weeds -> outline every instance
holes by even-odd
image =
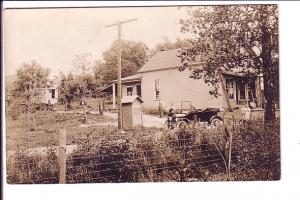
[[[78,148],[67,157],[67,183],[130,182],[151,182],[174,181],[222,181],[227,180],[227,162],[228,136],[224,126],[219,126],[215,128],[210,128],[206,126],[192,126],[180,131],[172,131],[155,128],[148,128],[138,127],[123,134],[119,133],[115,127],[104,127],[99,126],[73,130],[68,132],[67,144],[79,144]],[[233,128],[232,163],[231,167],[232,175],[231,180],[278,180],[280,176],[280,164],[279,121],[266,125],[259,121],[254,122],[245,122]],[[21,148],[12,156],[8,158],[7,169],[7,178],[9,183],[58,183],[58,167],[56,151],[53,147],[48,149],[47,154],[43,155],[30,154]]]

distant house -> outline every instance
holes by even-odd
[[[141,68],[139,69],[138,74],[128,77],[122,78],[122,96],[135,95],[139,95],[143,100],[143,111],[148,112],[158,109],[158,102],[161,101],[166,109],[171,105],[177,109],[185,109],[191,106],[196,108],[217,107],[222,107],[226,108],[231,107],[238,107],[250,102],[257,107],[261,107],[262,105],[263,94],[261,91],[263,81],[262,80],[262,76],[248,77],[245,74],[232,72],[224,72],[220,75],[224,83],[220,82],[220,91],[221,95],[217,98],[209,94],[210,87],[201,79],[196,80],[190,77],[190,71],[187,69],[182,72],[178,70],[181,65],[180,58],[177,56],[179,49],[172,50],[159,51]],[[106,90],[116,95],[116,81],[113,81],[112,84]]]
[[[33,93],[31,93],[33,97],[32,100],[32,102],[39,104],[41,103],[45,104],[49,104],[50,103],[52,105],[56,104],[58,101],[58,90],[56,87],[56,86],[50,84],[46,87],[42,88],[36,88],[31,91]],[[13,85],[14,83],[17,79],[16,75],[8,75],[10,76],[5,76],[5,93],[6,101],[8,104],[8,106],[10,102],[17,99],[18,98],[17,96],[13,96],[13,91],[14,87]]]
[[[50,103],[52,105],[56,104],[58,101],[58,89],[56,87],[52,86],[50,87],[42,88],[38,88],[34,89],[34,97],[33,101],[36,103],[48,104]]]

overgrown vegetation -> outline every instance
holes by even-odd
[[[280,170],[280,124],[279,120],[278,120],[266,125],[260,121],[255,121],[249,122],[238,128],[233,138],[232,166],[233,176],[235,180],[243,181],[266,180],[279,180],[281,175]]]
[[[117,133],[117,128],[104,126],[90,127],[83,129],[74,129],[72,133],[68,133],[67,144],[78,144],[77,149],[67,156],[67,183],[122,182],[192,181],[221,181],[228,180],[226,172],[228,138],[223,127],[212,129],[196,124],[183,131],[174,132],[156,128],[137,128],[124,134]],[[270,126],[264,125],[261,121],[247,122],[236,127],[233,135],[232,154],[231,175],[230,180],[280,180],[280,156],[279,133],[279,122],[275,122]],[[46,155],[29,155],[22,151],[17,151],[14,156],[8,159],[8,183],[58,183],[58,175],[57,157],[54,150],[50,149]],[[44,180],[48,177],[56,177],[56,179]]]
[[[18,144],[24,147],[29,148],[33,148],[39,146],[47,146],[51,142],[53,137],[57,137],[57,130],[60,128],[66,128],[68,132],[68,135],[77,134],[72,130],[76,129],[80,130],[82,114],[78,113],[60,113],[45,111],[39,111],[35,113],[36,117],[36,125],[37,131],[32,131],[33,124],[33,120],[28,120],[26,113],[21,113],[16,120],[13,120],[12,116],[6,117],[6,147],[8,151],[16,150]],[[113,119],[105,116],[95,115],[87,115],[87,125],[105,122],[113,122]],[[32,142],[24,143],[23,141],[28,140]]]
[[[10,184],[19,184],[17,183],[26,184],[30,184],[37,183],[41,184],[58,183],[59,179],[58,178],[59,169],[58,168],[58,161],[56,153],[54,147],[49,147],[46,154],[47,155],[28,154],[25,149],[18,149],[16,153],[8,157],[7,162],[7,182]]]
[[[114,128],[110,130],[105,129],[99,130],[95,130],[91,129],[84,141],[74,153],[69,156],[67,165],[70,166],[68,173],[68,182],[143,182],[172,181],[207,180],[200,175],[206,174],[221,173],[224,177],[224,164],[214,146],[210,144],[199,135],[193,134],[189,131],[177,132],[172,132],[154,128],[139,128],[128,132],[124,135],[120,136]]]

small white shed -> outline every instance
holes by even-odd
[[[130,129],[136,126],[141,126],[143,125],[142,116],[142,105],[143,101],[139,96],[135,95],[133,96],[124,96],[122,99],[122,117],[123,129],[126,130]]]

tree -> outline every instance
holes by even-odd
[[[140,42],[123,40],[122,43],[122,49],[121,51],[122,55],[121,59],[122,65],[122,77],[130,76],[136,73],[140,67],[141,67],[148,61],[149,57],[149,51],[148,47],[144,44]],[[95,62],[94,70],[94,74],[98,80],[102,80],[103,86],[110,84],[109,83],[113,80],[117,79],[117,63],[118,47],[118,43],[116,40],[112,45],[107,51],[103,52],[103,62]]]
[[[77,85],[75,81],[74,77],[72,73],[70,73],[67,75],[66,75],[62,72],[60,72],[58,77],[59,81],[58,89],[59,91],[59,100],[64,103],[65,107],[65,111],[66,110],[72,101],[77,95],[78,97],[77,90]]]
[[[48,77],[50,70],[46,68],[44,68],[39,64],[35,61],[31,61],[30,63],[23,63],[23,64],[17,71],[17,79],[14,83],[14,88],[13,92],[15,97],[19,97],[23,100],[25,100],[25,103],[27,112],[27,116],[28,124],[31,124],[29,123],[30,113],[31,113],[35,131],[37,131],[36,121],[34,113],[35,111],[35,102],[32,101],[35,96],[38,95],[35,91],[36,88],[40,88],[45,87],[49,84],[49,80]]]
[[[164,37],[164,41],[163,42],[158,44],[155,49],[156,51],[167,50],[175,49],[180,48],[187,47],[191,45],[192,40],[188,39],[184,39],[178,38],[174,41],[176,42],[171,42],[168,38]]]
[[[31,61],[30,63],[23,63],[21,67],[17,70],[17,78],[15,82],[14,80],[14,91],[13,89],[14,96],[19,97],[24,97],[26,101],[29,101],[33,94],[32,94],[34,89],[37,88],[46,87],[49,82],[48,76],[50,71],[48,68],[44,68],[39,64],[35,61]]]
[[[189,11],[190,18],[185,20],[181,20],[182,27],[180,31],[193,34],[193,45],[182,50],[179,56],[182,62],[181,70],[188,68],[192,68],[192,77],[196,79],[203,78],[206,83],[212,85],[213,89],[210,93],[215,96],[219,96],[219,75],[223,70],[232,71],[237,70],[253,76],[262,73],[264,81],[264,95],[266,99],[265,116],[266,121],[275,119],[276,103],[279,103],[279,67],[278,44],[278,9],[276,5],[231,5],[229,6],[205,6]]]
[[[105,67],[103,61],[99,60],[94,62],[93,72],[94,76],[94,80],[95,84],[94,83],[96,93],[99,95],[102,95],[99,92],[103,87],[104,86],[108,83],[109,83],[108,76],[109,78],[109,74],[105,74],[109,72]]]
[[[191,45],[192,40],[187,38],[185,39],[177,38],[175,41],[175,42],[170,41],[167,37],[164,37],[162,42],[158,44],[157,45],[154,49],[152,49],[150,54],[150,58],[155,55],[158,51],[169,50],[181,48],[188,47]]]
[[[72,62],[74,67],[74,71],[78,74],[77,75],[75,79],[78,84],[77,90],[79,91],[79,96],[78,96],[80,99],[85,97],[85,96],[90,94],[92,91],[88,90],[92,88],[92,79],[93,79],[91,75],[92,71],[92,67],[91,54],[77,54],[79,55],[75,55],[73,60]]]
[[[96,97],[97,92],[98,88],[98,84],[93,75],[93,68],[91,54],[79,54],[74,56],[72,63],[74,67],[72,71],[66,75],[62,71],[57,78],[58,83],[59,95],[60,102],[65,103],[65,110],[68,106],[74,100],[83,100],[83,98],[93,96],[91,97]]]

